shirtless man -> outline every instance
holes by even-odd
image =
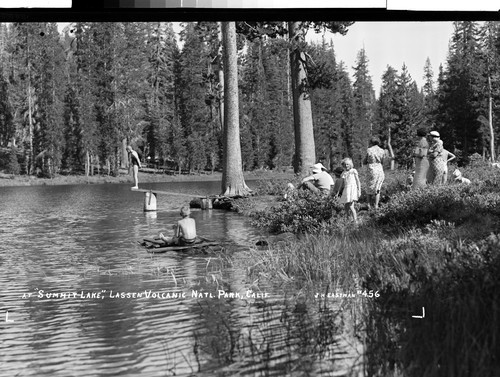
[[[182,206],[180,213],[182,219],[178,221],[176,225],[174,225],[174,237],[165,237],[161,232],[158,237],[169,245],[189,245],[195,243],[197,235],[196,234],[196,227],[195,220],[189,217],[190,215],[190,210],[188,206]]]

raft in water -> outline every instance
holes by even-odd
[[[193,249],[201,249],[216,246],[220,246],[220,242],[213,241],[206,239],[197,237],[196,241],[192,244],[186,245],[168,245],[163,241],[159,239],[153,238],[144,238],[143,241],[138,241],[139,244],[145,248],[147,252],[152,253],[164,253],[170,251],[181,251]]]

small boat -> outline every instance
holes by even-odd
[[[201,249],[216,246],[220,246],[220,243],[215,241],[206,239],[198,236],[193,244],[185,245],[168,245],[162,240],[158,238],[144,238],[143,241],[138,241],[139,244],[144,247],[150,253],[164,253],[170,251],[183,251],[195,249]]]

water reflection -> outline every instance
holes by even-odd
[[[156,212],[143,212],[143,197],[126,185],[89,185],[85,186],[45,186],[0,189],[1,226],[0,277],[1,318],[7,309],[12,322],[0,324],[0,375],[50,376],[127,375],[161,376],[200,373],[258,375],[278,375],[290,372],[322,374],[321,366],[324,362],[331,368],[338,354],[338,330],[327,325],[336,321],[333,312],[326,313],[306,304],[300,305],[284,296],[278,288],[265,288],[247,280],[245,272],[233,266],[231,260],[237,259],[240,251],[260,238],[260,233],[250,226],[248,219],[237,214],[214,210],[193,210],[199,235],[230,242],[221,252],[208,255],[187,255],[183,253],[147,254],[136,242],[144,237],[168,230],[179,218],[179,209],[186,200],[159,195]],[[159,189],[204,195],[219,191],[219,182],[206,184],[150,184]],[[217,293],[219,289],[231,292],[266,289],[273,295],[267,298],[216,298],[192,296],[192,291]],[[155,294],[183,292],[184,297],[157,298]],[[74,295],[63,298],[46,296],[64,292]],[[304,359],[315,361],[309,368]],[[126,297],[139,292],[141,297]]]

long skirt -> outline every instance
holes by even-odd
[[[415,160],[416,164],[415,169],[415,174],[413,180],[412,188],[416,188],[423,187],[426,185],[427,180],[427,176],[429,168],[429,161],[427,157],[422,157],[424,158],[416,158]]]

